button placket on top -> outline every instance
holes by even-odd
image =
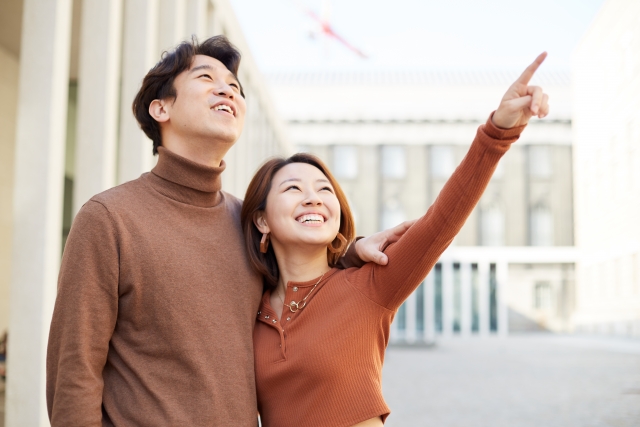
[[[282,359],[286,359],[286,345],[283,327],[277,317],[274,310],[269,306],[263,304],[260,311],[258,311],[257,320],[276,330],[278,332],[280,339],[280,351]]]
[[[286,359],[286,342],[285,327],[296,318],[299,313],[304,310],[299,309],[294,312],[287,305],[283,306],[282,319],[279,319],[269,302],[270,301],[271,291],[264,293],[261,308],[256,319],[275,329],[278,333],[280,337],[280,346],[282,359]],[[309,304],[318,292],[333,274],[337,270],[334,268],[325,274],[323,279],[314,290],[315,281],[317,279],[306,282],[289,282],[286,289],[284,302],[290,305],[292,301],[299,303],[307,296],[306,303]],[[308,293],[313,290],[313,293]]]

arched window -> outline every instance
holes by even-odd
[[[384,230],[388,229],[400,224],[406,220],[405,212],[400,203],[395,199],[390,199],[384,204],[382,212],[381,225],[381,229]]]
[[[455,168],[453,146],[432,146],[430,149],[430,165],[431,175],[436,178],[448,178],[453,172]]]
[[[532,145],[528,147],[528,168],[530,176],[536,178],[548,178],[552,176],[552,166],[551,147],[545,146]]]
[[[381,156],[382,173],[383,177],[387,178],[400,179],[405,177],[406,173],[406,159],[404,146],[383,146]]]
[[[479,215],[480,229],[480,245],[485,246],[501,246],[505,244],[505,219],[504,214],[498,203],[495,203],[480,209]]]
[[[545,204],[538,204],[531,209],[530,214],[530,244],[533,246],[553,246],[554,242],[554,231],[553,216],[551,211]]]
[[[337,178],[350,179],[356,178],[358,174],[358,158],[357,147],[351,146],[333,146],[333,166],[332,171]]]

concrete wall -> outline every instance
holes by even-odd
[[[18,58],[0,45],[0,179],[0,335],[8,328],[9,318],[9,295],[11,272],[13,198],[15,143],[19,63]]]
[[[578,265],[578,291],[577,310],[574,320],[577,328],[588,331],[640,336],[640,220],[640,99],[640,2],[629,0],[609,0],[604,5],[574,53],[572,72],[574,111],[574,154],[576,222],[576,241],[584,258]]]

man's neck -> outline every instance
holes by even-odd
[[[201,141],[191,140],[187,142],[172,138],[163,138],[163,146],[168,150],[180,156],[196,163],[210,167],[219,167],[224,156],[232,145],[226,142],[210,141],[205,142]]]

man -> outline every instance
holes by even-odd
[[[225,168],[223,157],[241,135],[246,107],[243,91],[237,77],[240,55],[224,36],[213,37],[201,43],[187,41],[165,56],[146,76],[132,106],[135,115],[159,157],[156,168],[139,178],[92,197],[77,214],[63,254],[47,356],[47,402],[52,426],[255,426],[257,413],[253,364],[252,331],[262,292],[262,278],[252,270],[246,255],[240,223],[241,201],[221,190],[221,175]],[[408,225],[358,241],[345,263],[356,264],[360,259],[387,263],[381,248],[398,238]]]

